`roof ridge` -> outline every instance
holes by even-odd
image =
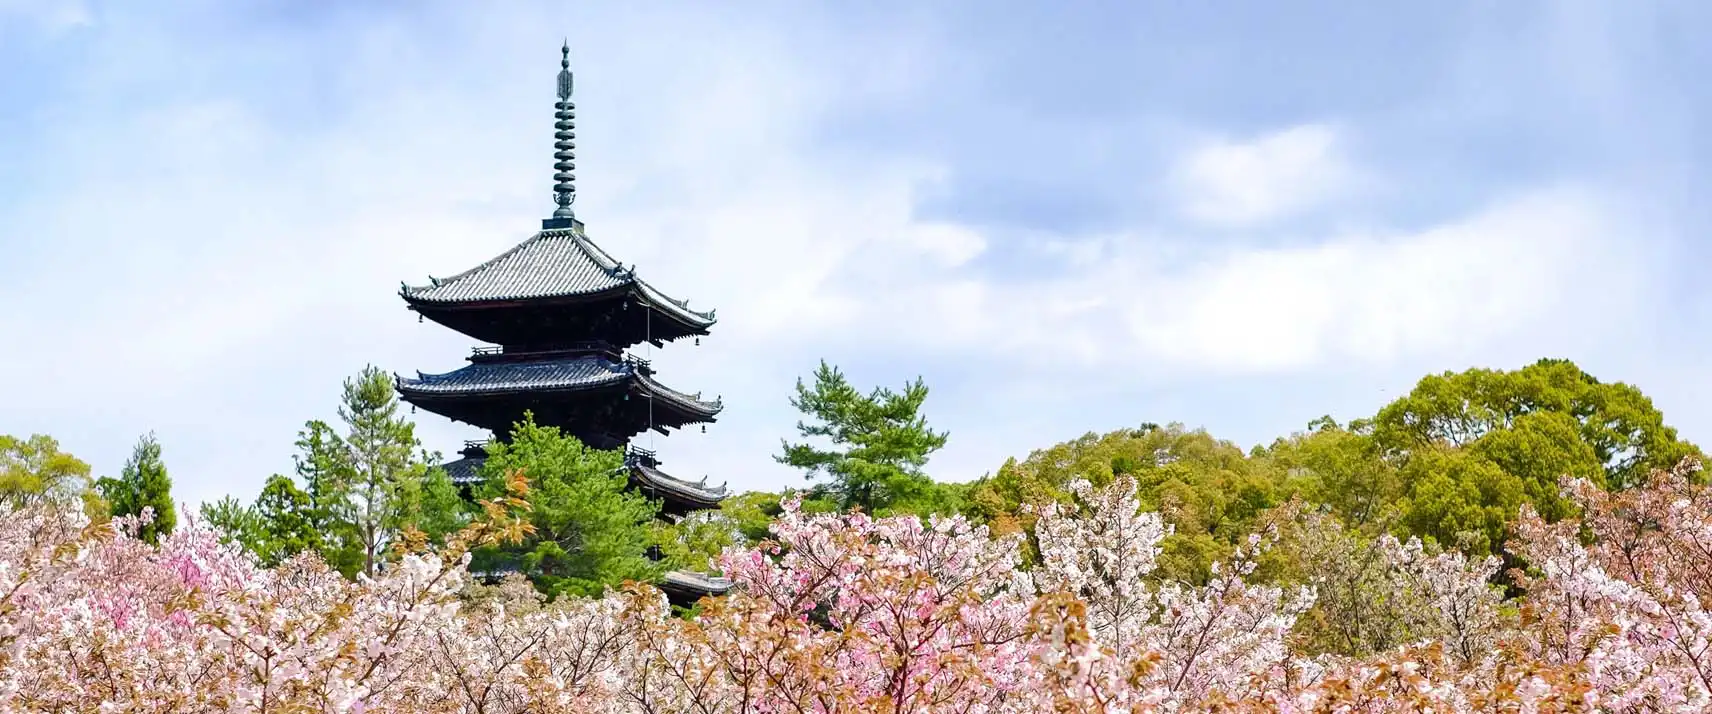
[[[399,384],[414,387],[430,387],[460,373],[471,375],[528,371],[540,372],[577,363],[591,363],[599,366],[604,374],[597,374],[594,380],[604,383],[634,375],[634,366],[621,361],[615,361],[600,355],[578,355],[578,356],[516,362],[472,363],[447,372],[431,374],[417,371],[419,377],[415,379],[403,378],[396,379]]]
[[[700,482],[694,482],[671,475],[656,467],[642,466],[633,467],[650,480],[656,487],[683,491],[706,497],[710,500],[721,500],[728,492],[727,488],[723,485],[719,487],[712,487],[705,485],[706,477]]]
[[[673,298],[638,276],[634,266],[625,266],[578,228],[560,229],[542,230],[495,256],[469,269],[446,278],[430,278],[430,285],[401,287],[400,295],[414,304],[451,304],[489,300],[548,299],[627,290],[647,305],[695,328],[704,330],[717,321],[714,311],[702,312],[688,308],[689,301]]]
[[[688,309],[689,300],[673,298],[650,283],[640,278],[634,268],[627,269],[595,242],[586,233],[576,232],[575,236],[579,246],[598,263],[610,264],[609,270],[616,269],[625,272],[624,278],[642,288],[660,301],[674,305],[683,311],[705,320],[714,320],[714,311],[704,312]]]
[[[569,234],[578,248],[603,268],[610,272],[615,270],[623,271],[623,265],[595,243],[586,234],[572,230]],[[634,271],[627,271],[631,273],[628,279],[635,280]]]
[[[547,236],[548,231],[543,230],[538,232],[501,253],[473,267],[451,276],[437,279],[432,276],[429,277],[430,285],[422,286],[412,286],[406,285],[403,291],[406,295],[439,287],[447,283],[459,280],[489,268],[533,243]]]
[[[651,390],[658,392],[670,399],[674,399],[689,406],[701,408],[716,413],[723,410],[722,400],[707,401],[700,398],[699,394],[693,395],[668,387],[646,375],[636,372],[634,378]]]

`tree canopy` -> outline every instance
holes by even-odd
[[[807,439],[823,438],[831,443],[828,449],[810,443],[785,441],[777,462],[805,470],[807,478],[827,477],[828,482],[816,489],[846,508],[859,507],[868,512],[933,510],[944,498],[923,470],[931,454],[943,447],[949,435],[931,430],[920,410],[929,392],[920,377],[906,384],[901,392],[879,387],[865,395],[858,391],[837,368],[822,361],[815,373],[812,388],[799,379],[791,403],[809,420],[797,422],[798,435]]]
[[[1506,371],[1479,368],[1424,377],[1409,394],[1383,407],[1373,421],[1373,439],[1387,455],[1405,459],[1415,450],[1430,446],[1475,447],[1493,433],[1526,434],[1503,447],[1486,447],[1517,456],[1532,449],[1523,442],[1540,441],[1538,449],[1575,453],[1553,453],[1553,464],[1581,471],[1598,468],[1599,483],[1616,490],[1627,489],[1652,470],[1670,468],[1699,449],[1680,439],[1648,397],[1629,384],[1600,382],[1566,359],[1543,359],[1521,369]],[[1525,460],[1511,460],[1513,466],[1523,466]],[[1576,439],[1587,448],[1569,446]],[[1546,464],[1526,463],[1529,468]]]
[[[528,480],[530,509],[528,519],[535,531],[520,544],[478,551],[476,569],[516,569],[528,575],[542,591],[550,595],[565,593],[591,595],[628,580],[649,582],[662,572],[662,566],[645,556],[657,533],[653,527],[661,505],[631,490],[622,452],[593,449],[556,428],[537,425],[530,414],[515,426],[509,442],[490,443],[482,470],[485,481],[476,488],[476,498],[492,498],[504,493],[508,477],[519,472]]]
[[[372,576],[385,556],[385,551],[414,509],[408,495],[420,492],[411,486],[427,474],[426,455],[419,455],[420,445],[414,434],[414,424],[399,414],[399,404],[390,377],[372,365],[344,383],[342,401],[338,413],[348,429],[342,440],[345,462],[332,470],[341,477],[331,488],[337,495],[329,499],[332,513],[353,530],[362,553],[363,571]]]
[[[253,504],[224,500],[203,506],[202,515],[229,540],[241,543],[267,564],[279,563],[303,551],[314,552],[346,576],[375,573],[392,557],[391,548],[405,529],[415,527],[437,544],[468,521],[471,510],[442,470],[427,467],[439,457],[422,451],[411,421],[400,410],[388,376],[371,365],[344,382],[337,414],[345,430],[342,434],[328,422],[316,419],[307,421],[295,441],[298,452],[293,458],[296,478],[275,474],[268,479]]]
[[[146,542],[157,543],[161,536],[172,532],[177,522],[175,505],[171,493],[171,481],[163,461],[161,447],[154,434],[150,433],[140,438],[118,478],[104,477],[97,482],[97,488],[113,516],[140,516],[147,510],[152,514],[149,520],[141,525],[139,535]]]
[[[1009,460],[998,472],[973,484],[968,497],[968,513],[1002,533],[1032,530],[1038,504],[1071,503],[1070,483],[1081,479],[1102,487],[1117,477],[1128,477],[1138,484],[1137,496],[1146,509],[1160,512],[1175,531],[1161,541],[1159,576],[1204,582],[1213,559],[1229,552],[1238,536],[1249,531],[1260,513],[1281,503],[1283,489],[1266,462],[1249,459],[1239,446],[1178,424],[1159,426],[1150,424],[1100,435],[1092,434],[1030,454],[1024,461]]]
[[[15,509],[44,499],[61,498],[80,498],[93,495],[89,464],[61,450],[58,442],[50,436],[38,433],[25,438],[0,434],[0,508]]]
[[[1429,546],[1455,548],[1474,556],[1500,554],[1523,504],[1551,522],[1573,515],[1574,505],[1562,495],[1560,480],[1577,477],[1621,491],[1646,474],[1701,452],[1679,437],[1645,395],[1631,385],[1600,382],[1568,361],[1547,359],[1511,372],[1480,368],[1425,377],[1408,394],[1382,407],[1376,415],[1343,425],[1327,416],[1313,421],[1307,429],[1245,453],[1234,444],[1179,425],[1140,427],[1084,436],[1011,461],[971,486],[964,512],[1002,532],[1026,530],[1034,523],[1029,504],[1069,502],[1066,485],[1077,478],[1104,485],[1115,476],[1131,476],[1138,482],[1138,499],[1164,516],[1175,532],[1163,540],[1159,574],[1199,582],[1210,563],[1235,546],[1234,536],[1250,528],[1263,513],[1296,497],[1370,538],[1382,533],[1424,539]]]

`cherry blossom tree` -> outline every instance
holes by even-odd
[[[1500,566],[1498,557],[1469,558],[1456,551],[1430,549],[1417,538],[1401,541],[1389,534],[1367,539],[1324,514],[1306,514],[1291,529],[1289,546],[1317,593],[1316,604],[1296,627],[1303,638],[1300,647],[1358,657],[1378,654],[1429,641],[1439,642],[1465,665],[1472,665],[1493,648],[1495,634],[1507,630],[1501,590],[1490,583]]]
[[[401,532],[387,568],[350,581],[308,553],[269,568],[193,521],[151,545],[136,536],[148,515],[93,522],[75,502],[45,501],[0,514],[0,712],[325,712],[643,714],[1154,712],[1704,712],[1712,701],[1712,492],[1693,479],[1698,464],[1689,463],[1616,495],[1573,480],[1564,487],[1580,514],[1554,523],[1524,511],[1509,550],[1528,564],[1512,578],[1524,594],[1507,602],[1487,583],[1497,564],[1391,539],[1358,542],[1326,529],[1319,554],[1326,566],[1368,558],[1345,574],[1324,567],[1299,586],[1260,582],[1255,566],[1289,524],[1333,527],[1290,506],[1266,514],[1259,529],[1202,584],[1176,582],[1157,573],[1158,546],[1170,531],[1157,515],[1141,511],[1131,482],[1073,487],[1077,502],[1038,510],[1039,566],[1020,569],[1020,534],[997,538],[962,519],[804,513],[790,502],[760,547],[728,550],[719,563],[737,585],[729,596],[707,600],[693,618],[674,617],[658,589],[637,583],[598,598],[542,599],[525,581],[475,584],[464,570],[469,548],[527,535],[528,481],[516,474],[508,493],[482,505],[484,516],[434,550],[420,532]],[[1303,650],[1298,622],[1317,601],[1322,613],[1402,620],[1386,641],[1353,656]],[[1339,591],[1389,599],[1393,605],[1358,608]]]
[[[858,712],[1002,711],[1014,706],[1027,679],[1032,649],[1024,631],[1034,591],[1030,580],[1017,569],[1021,537],[992,539],[960,517],[922,520],[909,515],[875,520],[863,514],[804,514],[793,500],[772,527],[777,540],[748,551],[729,551],[722,559],[723,570],[738,583],[734,595],[706,603],[700,618],[656,628],[641,641],[647,656],[634,664],[630,696],[640,710],[727,712],[773,711]]]
[[[1701,465],[1691,458],[1674,469],[1653,474],[1645,486],[1611,494],[1581,480],[1566,483],[1566,491],[1585,512],[1581,519],[1549,524],[1528,509],[1519,522],[1517,550],[1532,566],[1517,579],[1526,589],[1521,642],[1541,661],[1579,668],[1598,695],[1601,707],[1612,711],[1706,711],[1712,708],[1712,614],[1707,605],[1712,596],[1712,490],[1691,480]],[[1592,535],[1592,545],[1583,545],[1582,534]]]
[[[1248,583],[1259,555],[1277,539],[1279,519],[1288,518],[1288,512],[1278,513],[1238,549],[1230,561],[1213,564],[1211,581],[1200,586],[1166,580],[1150,585],[1160,541],[1170,532],[1156,513],[1142,513],[1132,480],[1121,478],[1098,492],[1086,481],[1072,483],[1071,490],[1083,506],[1077,513],[1053,503],[1042,509],[1035,529],[1043,560],[1037,577],[1043,588],[1076,597],[1082,601],[1073,605],[1061,600],[1049,610],[1061,616],[1052,620],[1052,645],[1057,648],[1070,646],[1091,673],[1099,671],[1094,659],[1109,660],[1108,670],[1130,672],[1123,682],[1138,692],[1113,701],[1135,701],[1177,707],[1213,696],[1240,699],[1283,684],[1279,680],[1290,654],[1285,640],[1298,615],[1313,603],[1312,591],[1304,588],[1291,591]],[[1059,631],[1078,624],[1089,629],[1088,643]],[[1106,687],[1118,680],[1107,674]]]

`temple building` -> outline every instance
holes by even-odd
[[[535,234],[509,250],[466,271],[419,286],[402,286],[400,293],[411,311],[486,344],[474,348],[466,366],[449,372],[396,379],[399,396],[412,406],[492,432],[495,439],[508,439],[513,425],[528,411],[539,425],[556,427],[596,449],[622,449],[633,487],[662,502],[662,515],[674,519],[697,510],[717,508],[727,489],[667,476],[653,452],[631,446],[631,439],[650,430],[664,435],[684,426],[712,423],[721,410],[721,401],[673,389],[659,382],[649,362],[626,351],[643,343],[662,348],[666,342],[706,335],[716,321],[714,311],[698,311],[656,289],[595,244],[574,214],[574,110],[568,44],[563,48],[555,117],[555,210]],[[677,601],[727,590],[729,582],[695,573],[673,572],[659,585]],[[486,442],[466,442],[461,458],[442,465],[454,481],[464,486],[478,480]]]

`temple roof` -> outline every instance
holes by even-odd
[[[440,468],[444,470],[451,481],[455,484],[461,485],[475,483],[481,481],[480,468],[485,461],[485,457],[466,457],[440,464]]]
[[[675,591],[691,594],[722,595],[729,591],[734,585],[733,581],[724,577],[713,576],[703,573],[684,570],[675,570],[665,573],[659,586],[670,594]]]
[[[448,373],[428,374],[417,371],[417,379],[399,378],[400,389],[413,392],[450,394],[513,391],[528,389],[572,389],[597,387],[622,382],[633,374],[628,364],[590,356],[580,356],[575,358],[526,362],[477,362]]]
[[[682,605],[690,605],[699,597],[709,595],[716,596],[725,594],[733,587],[734,582],[728,578],[688,570],[673,570],[664,573],[657,585],[670,598],[677,595],[675,601]],[[503,565],[495,568],[469,571],[472,578],[487,581],[497,581],[509,574],[520,572],[514,565]]]
[[[633,381],[646,393],[676,402],[690,409],[710,415],[718,413],[723,407],[718,400],[704,401],[697,395],[686,394],[663,386],[645,375],[642,368],[629,360],[617,362],[595,354],[568,358],[518,362],[477,362],[451,372],[440,374],[419,373],[416,379],[397,377],[397,388],[406,396],[446,396],[591,389]]]
[[[698,482],[693,482],[670,476],[656,467],[640,463],[630,463],[630,470],[636,480],[647,486],[685,500],[715,505],[729,493],[725,484],[714,487],[707,484],[705,478]]]
[[[729,493],[726,485],[709,486],[704,479],[694,482],[670,476],[655,466],[627,458],[626,466],[636,482],[676,499],[713,508]],[[453,482],[460,485],[479,482],[481,478],[480,471],[486,457],[466,457],[441,464],[440,468],[444,469]]]
[[[716,322],[715,311],[700,312],[689,309],[686,301],[672,299],[636,276],[634,269],[621,265],[592,242],[577,228],[544,230],[507,251],[471,269],[448,278],[434,279],[427,286],[403,286],[400,294],[414,305],[449,307],[480,303],[587,296],[632,289],[645,303],[695,327],[706,328]]]

